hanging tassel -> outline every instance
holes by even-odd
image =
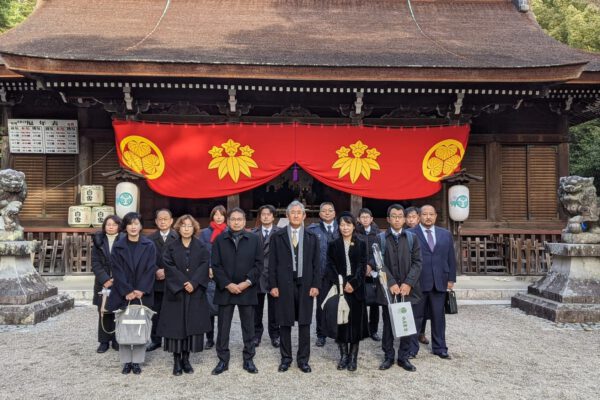
[[[298,180],[298,168],[297,164],[294,164],[293,173],[293,182],[297,182]]]

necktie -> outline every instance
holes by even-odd
[[[333,233],[333,228],[330,224],[328,227],[328,232],[331,236]]]
[[[427,229],[426,230],[427,238],[427,242],[430,249],[433,252],[435,246],[434,241],[431,230]]]
[[[400,243],[399,242],[399,234],[393,234],[393,237],[396,244]]]
[[[297,247],[298,243],[297,231],[296,230],[292,230],[292,243],[295,249]]]
[[[269,230],[265,229],[264,231],[263,229],[263,238],[265,239],[267,238],[269,234]]]

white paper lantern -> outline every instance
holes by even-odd
[[[98,207],[92,207],[92,227],[101,227],[103,224],[106,217],[114,214],[114,207],[110,206],[102,206]]]
[[[81,204],[87,206],[101,206],[104,202],[104,190],[102,185],[83,185],[81,187],[80,194]]]
[[[469,215],[470,203],[470,199],[469,190],[467,186],[461,185],[455,185],[450,187],[448,192],[449,210],[449,215],[452,220],[459,222],[465,221]]]
[[[116,187],[116,199],[115,203],[116,213],[122,219],[127,213],[132,212],[139,212],[139,199],[140,193],[139,189],[137,185],[131,182],[120,182]]]
[[[83,228],[90,227],[91,223],[91,207],[85,206],[69,206],[68,221],[68,225],[72,227],[76,227]]]

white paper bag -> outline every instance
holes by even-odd
[[[388,305],[389,314],[394,335],[397,338],[413,335],[417,333],[411,303],[402,301],[403,302],[392,303]]]

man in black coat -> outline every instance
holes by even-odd
[[[403,296],[405,301],[409,301],[413,306],[415,325],[420,326],[422,316],[418,314],[416,305],[420,302],[422,296],[420,286],[420,277],[422,265],[419,241],[414,233],[410,232],[403,228],[405,221],[403,206],[394,203],[387,209],[387,220],[389,224],[389,228],[381,238],[385,240],[380,245],[384,254],[384,270],[386,274],[390,296],[398,296],[398,300]],[[382,290],[378,294],[378,300],[383,306],[383,330],[382,347],[385,358],[379,369],[384,370],[388,369],[393,365],[395,356],[394,345],[394,339],[389,312],[384,294]],[[409,360],[412,350],[417,343],[417,334],[400,338],[400,346],[398,352],[398,365],[408,371],[415,371],[416,369]]]
[[[275,211],[275,207],[271,205],[264,205],[258,208],[258,216],[260,220],[260,226],[252,230],[253,233],[257,234],[263,247],[264,261],[262,274],[260,280],[258,295],[258,303],[255,309],[255,331],[254,342],[256,347],[259,347],[264,330],[263,321],[263,315],[265,299],[268,298],[268,333],[273,347],[278,348],[280,344],[280,335],[279,326],[276,321],[275,310],[275,299],[268,292],[268,268],[270,249],[270,241],[273,234],[280,229],[274,225]]]
[[[155,224],[159,229],[147,237],[154,242],[156,249],[156,268],[154,288],[154,304],[153,309],[156,313],[153,318],[151,342],[146,346],[146,351],[153,351],[161,347],[162,342],[162,338],[157,335],[157,329],[161,315],[161,311],[163,296],[165,289],[165,275],[163,259],[163,255],[166,247],[178,239],[178,235],[172,228],[173,220],[171,211],[167,209],[158,209],[155,214]]]
[[[309,365],[310,349],[310,325],[312,321],[314,298],[319,295],[319,286],[321,281],[319,244],[317,236],[304,228],[303,222],[306,217],[304,205],[298,201],[294,201],[287,207],[286,214],[289,220],[289,226],[273,234],[269,259],[269,283],[271,295],[276,298],[276,314],[280,329],[281,336],[280,349],[282,359],[279,368],[280,373],[287,371],[292,361],[291,336],[291,329],[297,320],[299,328],[299,343],[297,355],[297,364],[301,371],[307,373],[312,372]]]
[[[242,327],[242,333],[244,345],[243,356],[243,368],[250,373],[258,372],[253,360],[255,354],[254,335],[254,307],[258,304],[257,295],[258,287],[263,265],[263,248],[257,235],[244,231],[246,220],[244,211],[239,208],[233,208],[228,212],[227,219],[229,230],[218,236],[213,244],[211,261],[215,280],[217,287],[214,298],[214,303],[219,306],[218,315],[218,331],[216,347],[219,362],[212,372],[215,376],[227,370],[230,358],[229,339],[232,319],[234,310],[237,305]]]

